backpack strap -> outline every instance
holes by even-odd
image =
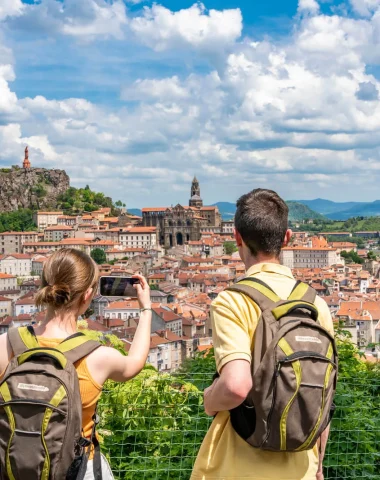
[[[288,300],[301,300],[309,303],[314,304],[317,295],[315,290],[307,284],[301,281],[297,281],[291,293],[288,298]]]
[[[273,308],[277,303],[281,301],[280,297],[264,282],[256,278],[247,277],[232,285],[225,290],[232,291],[236,291],[241,293],[247,296],[253,300],[259,307],[262,311],[268,309]]]
[[[56,348],[63,353],[68,360],[72,363],[74,363],[90,354],[92,352],[101,346],[99,342],[92,340],[85,336],[82,332],[78,332],[62,341]]]
[[[32,326],[25,327],[18,327],[10,328],[8,332],[8,338],[12,349],[15,356],[18,356],[30,349],[39,347],[38,341]]]

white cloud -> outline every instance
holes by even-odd
[[[362,16],[370,16],[373,12],[379,8],[380,4],[380,0],[350,0],[350,2],[355,12]]]
[[[233,44],[242,34],[242,17],[240,9],[234,9],[218,11],[214,10],[206,11],[202,4],[196,4],[189,8],[173,12],[163,6],[155,4],[151,8],[145,7],[142,17],[137,17],[131,20],[131,29],[141,42],[157,51],[187,47],[191,47],[208,51],[223,50],[225,46]]]
[[[23,4],[22,15],[12,21],[11,25],[23,31],[29,31],[39,34],[48,34],[52,36],[57,36],[58,34],[70,36],[85,40],[93,40],[97,38],[111,38],[122,39],[124,36],[124,31],[128,22],[125,5],[122,0],[64,0],[64,2],[57,0],[41,0],[40,2],[27,5]]]
[[[299,0],[298,5],[298,12],[309,12],[313,14],[314,14],[318,13],[319,9],[319,5],[317,1],[315,0]]]
[[[21,0],[1,0],[0,7],[0,21],[5,19],[8,17],[21,15],[21,14],[23,10],[23,5]]]
[[[174,197],[186,203],[191,177],[199,171],[203,186],[207,180],[210,201],[231,200],[243,191],[258,185],[274,188],[289,198],[313,195],[357,199],[363,192],[367,199],[378,197],[377,183],[380,161],[380,83],[368,67],[380,62],[380,13],[362,19],[320,14],[314,1],[301,1],[292,34],[284,41],[240,39],[242,26],[240,10],[207,11],[200,4],[176,13],[156,4],[131,20],[109,8],[121,4],[102,0],[85,0],[75,12],[73,0],[67,0],[61,12],[56,0],[42,0],[40,12],[45,21],[58,22],[60,32],[86,38],[110,35],[106,25],[114,20],[123,35],[128,22],[137,39],[155,51],[152,63],[131,78],[117,78],[121,86],[121,105],[98,105],[83,98],[49,99],[44,91],[34,98],[18,98],[10,86],[15,78],[10,51],[0,51],[0,160],[2,164],[18,162],[26,142],[30,144],[32,164],[67,169],[75,185],[89,185],[117,198],[125,199],[130,206],[171,203]],[[186,62],[193,52],[204,61],[196,73],[189,74]],[[134,66],[143,61],[136,54]],[[218,55],[197,55],[202,52],[212,52]],[[109,62],[117,73],[113,57]],[[163,72],[172,72],[163,78]]]
[[[178,77],[174,75],[174,77],[162,79],[139,79],[132,85],[123,89],[121,93],[121,98],[124,100],[146,100],[147,98],[156,99],[161,99],[165,101],[171,101],[177,99],[186,98],[188,94],[187,90],[181,86]]]

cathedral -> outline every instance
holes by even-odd
[[[143,223],[144,226],[153,226],[157,227],[157,234],[161,245],[168,248],[183,244],[189,241],[199,241],[201,237],[201,231],[209,228],[217,228],[221,227],[221,216],[216,206],[203,206],[199,182],[195,176],[191,186],[191,194],[188,207],[178,204],[174,207],[154,207],[142,209]]]

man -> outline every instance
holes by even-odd
[[[217,369],[220,376],[204,393],[204,405],[206,413],[211,416],[216,416],[203,442],[192,473],[191,480],[238,480],[242,479],[267,480],[323,480],[322,462],[328,435],[328,428],[322,435],[316,446],[311,450],[300,452],[271,452],[254,448],[244,441],[234,430],[230,421],[229,411],[242,403],[252,388],[252,380],[250,368],[254,334],[260,314],[258,306],[249,298],[238,292],[223,291],[212,304],[211,311],[213,330],[213,339]],[[237,209],[235,217],[235,236],[240,256],[246,267],[246,276],[252,276],[265,282],[283,299],[287,299],[296,283],[289,268],[280,265],[279,259],[281,248],[289,243],[293,232],[288,229],[288,206],[273,190],[256,189],[240,198],[237,203]],[[318,296],[314,305],[318,308],[320,322],[329,332],[333,333],[333,327],[330,313],[327,304]]]

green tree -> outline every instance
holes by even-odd
[[[377,256],[373,251],[369,251],[367,255],[367,258],[371,260],[377,260]]]
[[[224,248],[227,255],[230,255],[238,250],[236,245],[235,242],[229,241],[225,242],[224,243]]]
[[[96,248],[91,251],[91,256],[96,263],[100,265],[101,264],[106,263],[106,255],[104,250],[100,248]]]
[[[31,231],[36,230],[37,226],[35,224],[33,220],[33,214],[32,210],[28,209],[21,209],[12,212],[0,213],[0,232],[11,231]]]

